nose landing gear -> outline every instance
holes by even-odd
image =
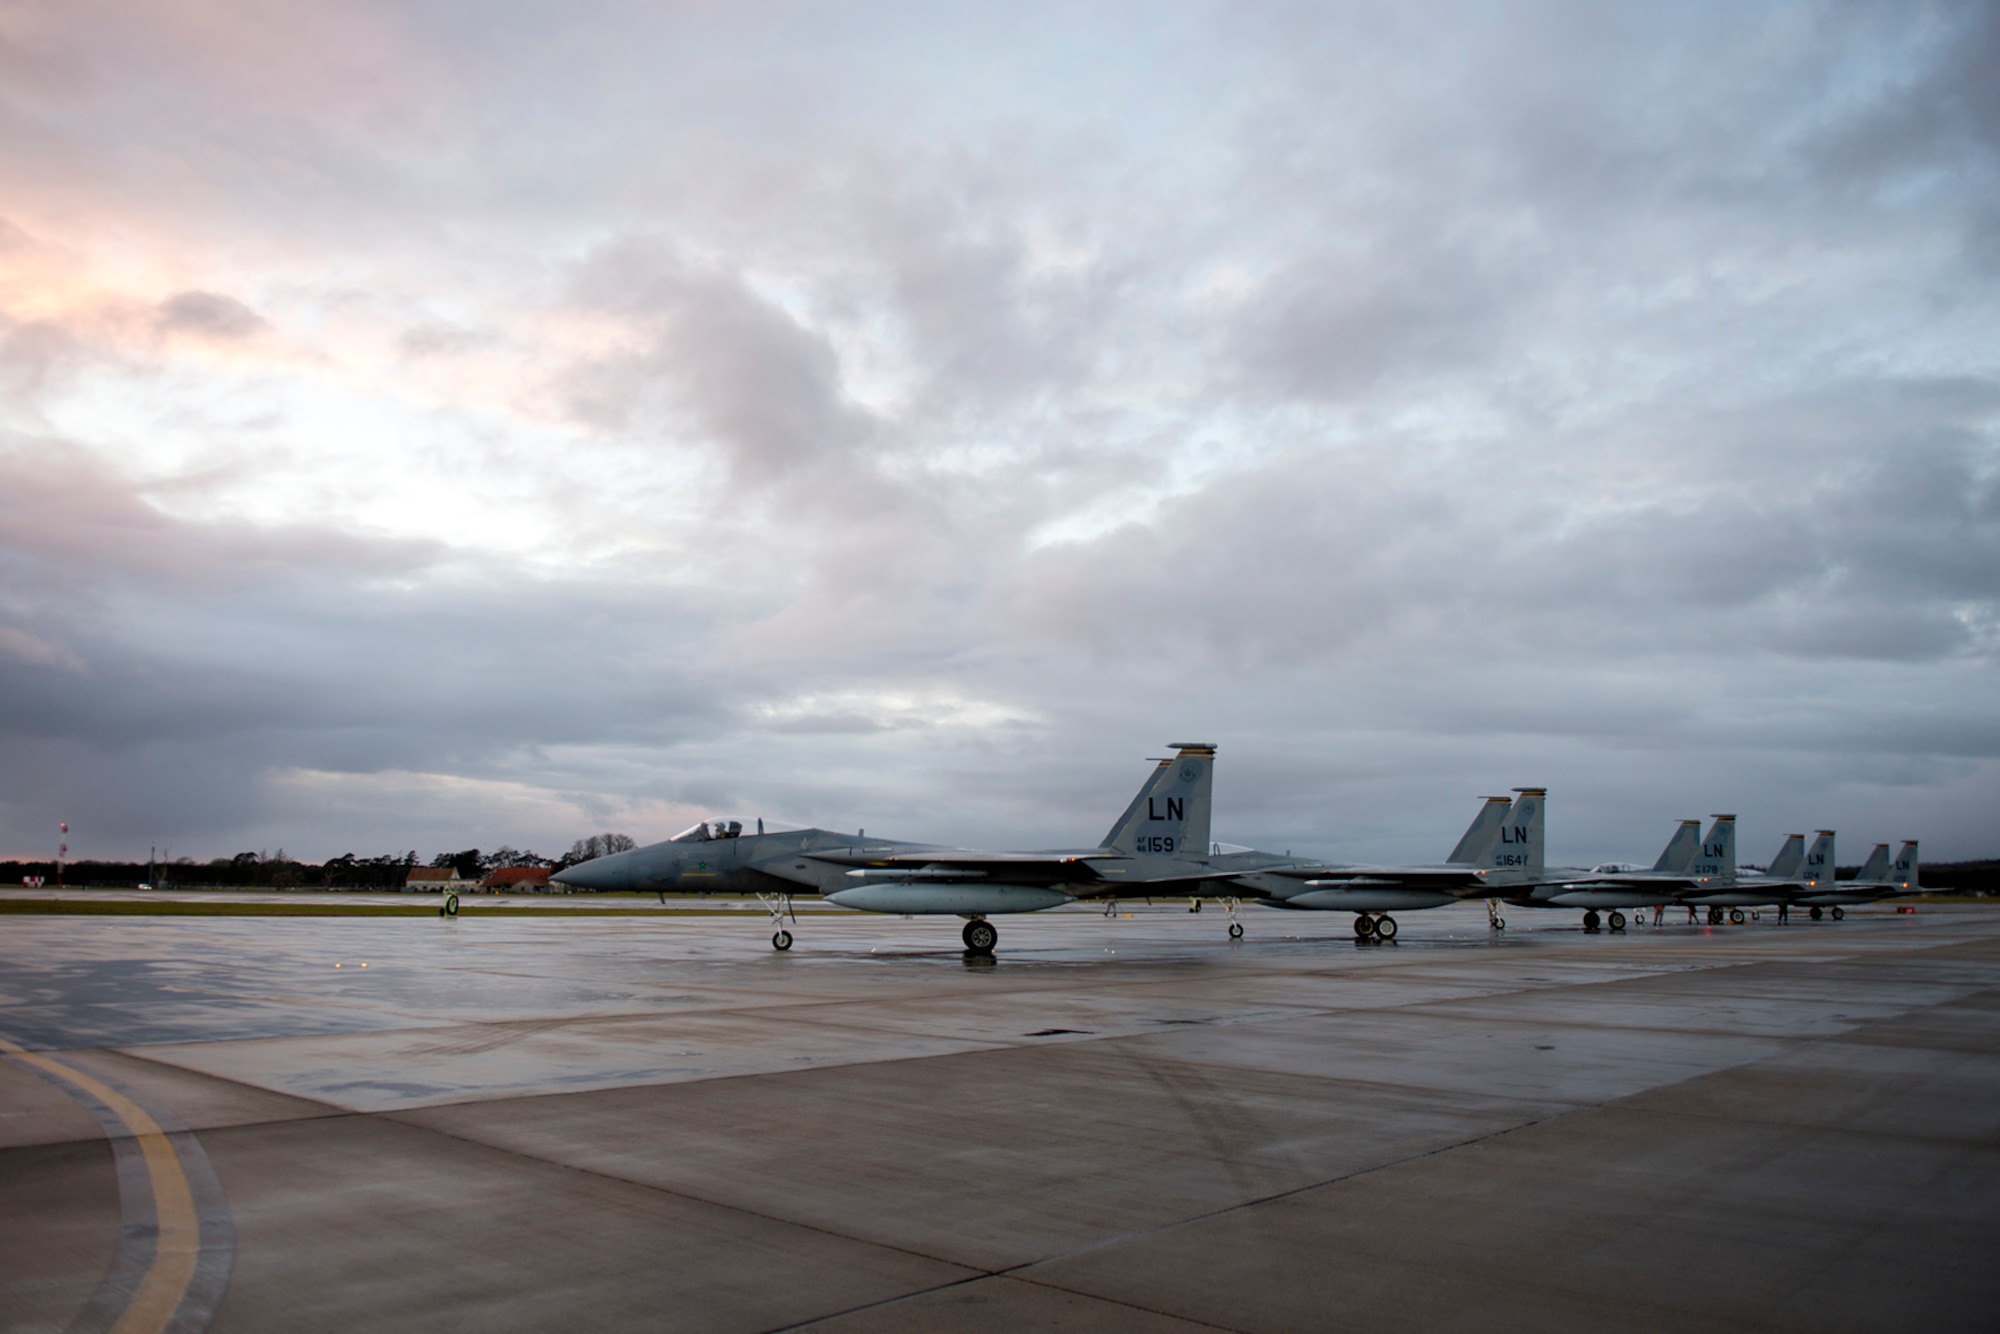
[[[783,925],[787,919],[796,925],[796,916],[789,893],[768,894],[759,892],[758,898],[769,914],[769,923],[774,929],[771,941],[773,948],[779,951],[789,950],[793,943],[793,936]]]

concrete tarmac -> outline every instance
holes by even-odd
[[[184,1242],[174,1328],[227,1330],[1020,1330],[1995,1329],[2000,1310],[2000,910],[1929,904],[1913,915],[1863,908],[1843,922],[1647,927],[1586,936],[1571,913],[1519,911],[1495,934],[1477,906],[1405,914],[1397,943],[1357,947],[1346,915],[1246,911],[1247,939],[1227,942],[1222,914],[1161,907],[1112,918],[1081,909],[1000,920],[999,958],[967,960],[953,919],[809,916],[781,955],[756,920],[677,916],[482,920],[15,916],[0,922],[0,1036],[22,1052],[0,1060],[0,1331],[51,1331],[144,1294]]]

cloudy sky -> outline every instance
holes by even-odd
[[[1441,857],[1487,792],[1548,784],[1553,860],[1650,859],[1678,817],[1736,810],[1748,859],[1792,831],[1834,825],[1849,863],[1875,841],[1921,836],[1928,859],[2000,855],[2000,12],[1990,5],[1212,4],[114,3],[30,1],[0,8],[0,856],[49,856],[62,818],[77,856],[434,851],[505,843],[553,852],[601,828],[652,840],[710,813],[1006,847],[1095,842],[1168,741],[1218,742],[1217,838],[1360,859]]]

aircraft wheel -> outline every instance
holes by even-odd
[[[1583,929],[1587,932],[1596,932],[1600,926],[1600,917],[1596,909],[1586,910],[1583,919]]]
[[[1503,931],[1506,929],[1506,923],[1504,919],[1500,918],[1495,918],[1491,924],[1493,929]]]
[[[1719,907],[1709,907],[1707,915],[1707,923],[1712,926],[1723,924],[1723,910]]]
[[[988,922],[982,919],[977,919],[967,923],[962,933],[962,938],[969,953],[981,955],[992,953],[997,941],[997,930]]]
[[[1845,915],[1844,910],[1837,906],[1831,909],[1831,917],[1836,921],[1843,920]]]
[[[1823,915],[1822,907],[1814,906],[1809,909],[1809,916],[1811,920],[1818,921],[1822,919]]]
[[[789,950],[793,943],[793,938],[789,930],[779,929],[772,937],[773,948],[779,951]]]
[[[1740,925],[1744,923],[1746,919],[1742,910],[1732,908],[1729,913],[1729,920],[1732,925]]]
[[[1373,937],[1375,930],[1375,924],[1372,918],[1365,915],[1357,915],[1355,920],[1354,927],[1355,934],[1358,940],[1367,940]]]
[[[1610,929],[1615,932],[1622,932],[1626,926],[1626,920],[1622,912],[1614,910],[1609,914],[1608,922]]]
[[[459,910],[459,900],[456,893],[447,894],[440,909],[440,915],[447,917],[457,917]]]
[[[1396,937],[1398,930],[1398,925],[1393,917],[1385,915],[1376,920],[1375,927],[1378,938],[1385,940],[1392,940]]]

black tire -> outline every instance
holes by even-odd
[[[1375,930],[1374,920],[1365,915],[1357,915],[1354,925],[1356,939],[1365,941],[1373,938]]]
[[[785,951],[790,949],[793,943],[793,936],[789,931],[781,928],[772,937],[773,948],[779,951]]]
[[[1621,932],[1625,930],[1627,922],[1622,912],[1614,910],[1608,916],[1608,925],[1613,932]]]
[[[1845,915],[1844,910],[1837,906],[1831,909],[1831,916],[1835,921],[1843,920]]]
[[[1739,908],[1732,908],[1729,912],[1729,920],[1731,925],[1742,925],[1746,919],[1743,910]]]
[[[1600,929],[1600,918],[1598,912],[1593,908],[1584,913],[1582,925],[1585,932],[1594,932]]]
[[[1232,922],[1228,928],[1228,935],[1230,939],[1235,940],[1241,939],[1244,933],[1244,929],[1242,924]]]
[[[1811,920],[1816,921],[1822,920],[1823,914],[1823,909],[1818,906],[1812,906],[1809,910],[1809,916]]]
[[[988,922],[982,919],[967,922],[961,935],[967,952],[978,955],[991,954],[997,942],[997,930]]]
[[[1496,918],[1491,924],[1493,929],[1503,931],[1506,929],[1506,923],[1504,919]]]
[[[1385,915],[1377,919],[1375,926],[1377,938],[1384,940],[1394,940],[1398,931],[1398,924],[1393,917]]]
[[[446,896],[441,911],[445,916],[454,917],[458,915],[459,909],[459,900],[457,895],[453,893]]]

